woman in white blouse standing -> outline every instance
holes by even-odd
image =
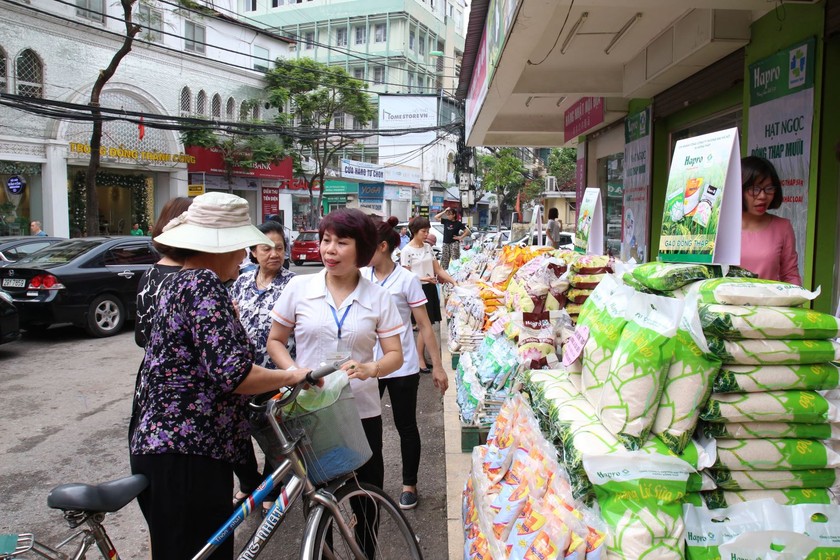
[[[379,243],[369,266],[361,270],[362,276],[388,290],[405,324],[413,317],[421,334],[428,340],[433,363],[432,372],[434,384],[443,394],[448,387],[447,375],[443,367],[439,350],[425,306],[427,300],[417,276],[393,261],[391,255],[400,243],[400,237],[395,229],[399,219],[392,217],[377,226]],[[421,449],[421,440],[416,418],[417,398],[419,383],[419,362],[411,329],[407,329],[400,335],[405,364],[393,373],[379,379],[380,398],[388,389],[395,426],[399,432],[402,463],[402,489],[398,505],[403,509],[413,509],[418,504],[417,486]],[[377,346],[376,355],[380,355],[381,349]]]
[[[373,454],[369,462],[356,471],[359,480],[383,487],[384,467],[382,453],[382,423],[378,378],[393,373],[403,365],[400,336],[405,326],[387,290],[362,277],[359,268],[370,261],[377,244],[376,227],[370,218],[357,209],[343,209],[328,214],[322,221],[319,229],[320,251],[325,269],[317,275],[297,276],[289,282],[271,312],[273,321],[267,344],[272,361],[280,368],[296,367],[295,364],[308,364],[307,368],[316,369],[334,352],[349,353],[351,360],[341,367],[347,371],[355,401]],[[296,344],[296,359],[291,358],[285,344],[293,331]],[[375,359],[374,351],[377,341],[383,352]]]
[[[409,229],[412,234],[412,241],[402,249],[400,259],[401,265],[411,271],[420,279],[423,291],[427,299],[426,309],[431,323],[435,324],[441,321],[441,307],[437,284],[440,280],[446,283],[454,283],[452,277],[443,269],[435,258],[431,246],[425,243],[431,226],[428,218],[416,217],[409,224]],[[416,338],[416,347],[419,360],[421,373],[431,373],[425,362],[424,352],[426,344],[422,333],[418,331]]]

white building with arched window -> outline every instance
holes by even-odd
[[[100,106],[148,114],[194,117],[230,121],[259,119],[264,100],[262,75],[273,59],[288,57],[290,42],[205,7],[199,11],[156,0],[135,3],[133,20],[143,26],[129,54],[125,57],[101,94]],[[125,28],[121,4],[105,2],[59,3],[48,0],[32,0],[26,3],[6,3],[0,14],[0,93],[17,95],[36,100],[50,100],[87,105],[95,79],[121,45]],[[0,112],[0,235],[27,234],[30,220],[39,220],[50,235],[71,236],[80,225],[80,193],[89,159],[92,124],[88,121],[59,119],[36,101],[34,110],[20,110],[14,98],[3,97]],[[188,159],[178,132],[116,120],[103,122],[101,170],[97,180],[101,232],[90,233],[126,234],[139,214],[152,219],[169,198],[188,195]],[[258,217],[258,192],[248,192],[254,218]]]

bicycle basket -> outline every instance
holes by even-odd
[[[372,455],[349,385],[343,388],[337,401],[324,408],[281,420],[291,438],[300,438],[298,448],[307,465],[307,474],[313,484],[319,485],[354,471],[366,463]],[[283,459],[279,443],[271,427],[266,421],[260,427],[252,426],[252,434],[267,457],[277,464]]]

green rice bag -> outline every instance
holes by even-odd
[[[703,330],[706,334],[730,340],[751,339],[813,339],[836,338],[840,329],[840,319],[831,315],[803,308],[760,306],[741,306],[710,304],[701,304],[699,312]]]
[[[836,448],[836,443],[802,439],[793,439],[769,438],[767,439],[721,439],[716,441],[717,459],[713,468],[737,471],[762,470],[802,470],[832,468],[840,468],[840,455]]]
[[[840,401],[836,400],[839,395],[834,391],[822,393],[815,391],[797,391],[776,391],[760,393],[730,393],[712,394],[700,417],[707,422],[782,422],[815,424],[840,421]]]
[[[710,352],[704,335],[701,329],[697,310],[696,295],[686,300],[679,328],[676,335],[674,355],[667,374],[664,388],[651,432],[658,436],[676,453],[680,453],[688,443],[695,428],[703,404],[709,397],[712,382],[721,364]]]
[[[779,390],[824,390],[837,388],[840,384],[840,366],[832,363],[816,363],[818,364],[753,366],[747,365],[724,365],[718,373],[713,384],[713,393],[761,392]]]
[[[619,285],[612,276],[607,275],[605,279],[585,302],[578,320],[578,330],[583,326],[589,329],[589,337],[584,345],[581,361],[581,384],[582,393],[593,406],[597,406],[605,382],[610,370],[610,363],[615,349],[618,345],[624,328],[627,322],[625,317],[626,307],[634,292],[628,287]]]
[[[684,558],[683,551],[684,524],[682,517],[682,502],[686,492],[689,467],[680,461],[664,458],[653,459],[643,454],[623,453],[605,457],[588,456],[583,460],[586,472],[594,487],[602,517],[609,529],[606,543],[609,557],[614,559],[635,560],[643,559],[680,560]]]
[[[731,471],[724,469],[711,469],[703,472],[708,473],[720,489],[727,490],[758,490],[796,488],[828,488],[833,487],[840,482],[840,470],[834,469],[793,470],[749,471]]]
[[[766,499],[772,499],[778,504],[786,506],[802,504],[835,504],[836,502],[832,492],[826,488],[789,488],[785,489],[761,490],[727,491],[719,489],[701,492],[708,508],[713,509],[725,508],[740,503]]]
[[[711,351],[725,364],[768,365],[815,364],[840,360],[840,344],[830,340],[752,340],[730,341],[709,336],[708,340]]]
[[[632,270],[632,277],[649,289],[661,292],[674,290],[697,280],[715,278],[714,271],[709,267],[701,264],[679,263],[653,262],[643,263]]]
[[[656,415],[658,405],[670,364],[674,355],[675,335],[683,313],[684,303],[680,300],[647,294],[635,294],[627,307],[626,314],[628,320],[611,360],[609,372],[596,409],[599,417],[606,428],[620,439],[629,450],[639,449],[646,440]]]
[[[725,277],[698,281],[697,286],[701,303],[735,305],[774,306],[792,307],[804,305],[815,299],[820,293],[819,289],[813,292],[792,284],[762,279]]]
[[[689,474],[687,481],[687,492],[699,492],[705,490],[712,490],[717,487],[713,479],[705,472],[694,472]]]
[[[703,422],[699,429],[704,436],[712,438],[729,439],[755,439],[778,438],[817,439],[823,440],[836,439],[840,440],[840,424],[832,423],[811,424],[805,423],[777,422],[713,423]]]
[[[705,503],[700,492],[701,491],[690,491],[684,496],[683,501],[684,504],[689,504],[696,507],[700,507],[705,508]]]

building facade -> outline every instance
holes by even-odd
[[[27,234],[30,220],[39,220],[50,235],[127,234],[135,221],[147,228],[167,199],[188,194],[189,170],[196,159],[186,152],[178,132],[117,120],[104,122],[101,153],[102,163],[97,180],[100,232],[84,232],[84,179],[89,157],[92,126],[88,121],[64,119],[20,110],[8,97],[0,108],[0,235]],[[191,9],[165,2],[136,3],[132,19],[143,27],[130,51],[103,90],[99,104],[103,107],[156,115],[202,118],[233,122],[265,118],[262,77],[269,60],[288,56],[291,42],[199,5]],[[0,92],[24,96],[36,106],[41,99],[84,105],[89,101],[91,89],[100,69],[105,68],[122,43],[125,27],[121,5],[98,0],[68,3],[34,0],[24,3],[8,3],[0,15]],[[260,185],[240,191],[251,203],[254,220],[261,216]]]

